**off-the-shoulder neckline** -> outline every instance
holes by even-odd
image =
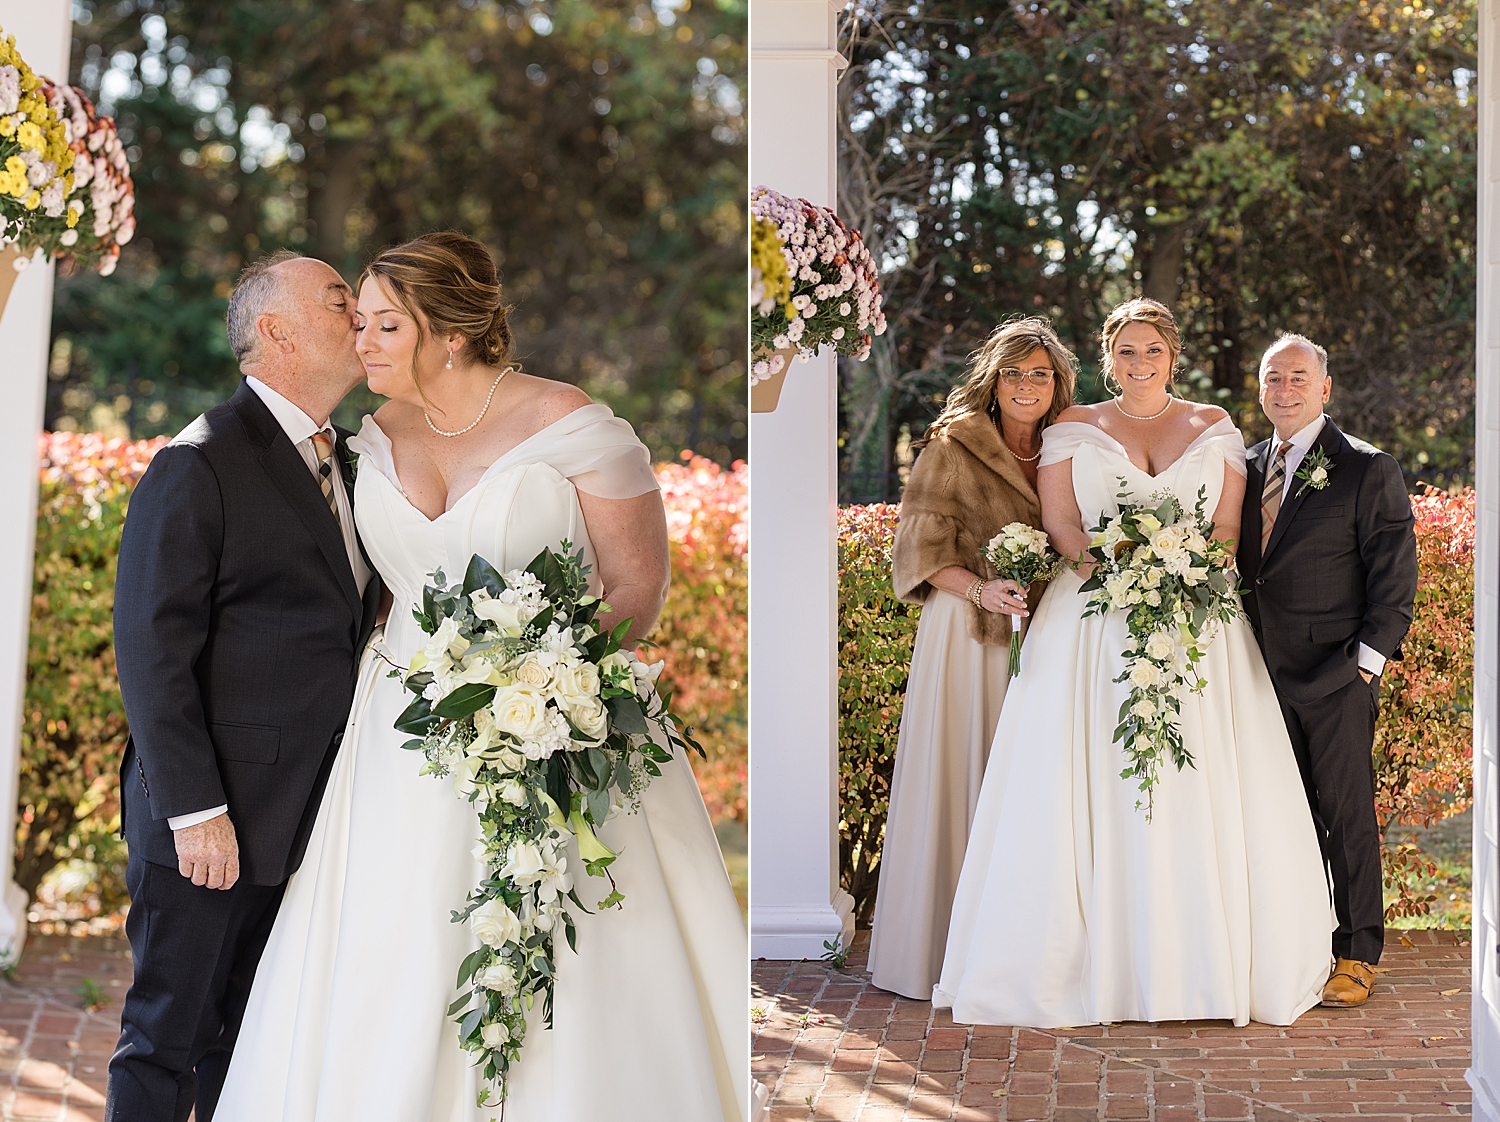
[[[1043,433],[1044,442],[1048,434],[1070,429],[1086,430],[1101,441],[1113,446],[1132,468],[1149,478],[1157,479],[1173,469],[1202,443],[1210,438],[1223,438],[1232,434],[1239,436],[1239,431],[1230,418],[1226,416],[1204,430],[1168,465],[1154,474],[1139,467],[1130,457],[1124,445],[1098,425],[1080,421],[1058,422],[1048,427]]]
[[[370,413],[366,414],[357,433],[347,441],[348,446],[363,457],[368,457],[372,465],[417,512],[427,517],[411,503],[395,469],[393,445],[388,435]],[[429,518],[428,522],[435,522],[455,510],[468,496],[481,488],[500,467],[533,442],[566,422],[579,420],[581,415],[591,410],[614,416],[608,406],[594,401],[571,411],[540,429],[504,452],[492,462],[472,485],[435,518]]]

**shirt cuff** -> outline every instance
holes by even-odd
[[[228,812],[228,806],[225,804],[209,809],[184,815],[168,817],[167,821],[170,828],[175,831],[203,823]]]
[[[1362,642],[1359,647],[1358,665],[1360,669],[1364,670],[1378,677],[1382,674],[1387,658]]]

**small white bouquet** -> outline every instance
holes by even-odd
[[[985,556],[1002,578],[1016,581],[1025,590],[1038,581],[1051,580],[1057,573],[1061,558],[1052,548],[1046,532],[1022,522],[1011,522],[985,546]],[[1012,677],[1019,675],[1023,617],[1013,618],[1008,673]]]
[[[545,549],[524,569],[501,574],[480,556],[473,556],[461,585],[450,585],[441,570],[432,575],[414,615],[430,639],[397,674],[416,697],[394,726],[417,737],[402,746],[425,756],[422,773],[452,779],[456,795],[476,804],[482,831],[477,849],[489,872],[452,920],[468,923],[481,946],[458,967],[457,984],[464,991],[448,1011],[458,1021],[460,1040],[504,1102],[508,1068],[520,1055],[526,1029],[525,1016],[540,994],[546,1023],[551,1025],[557,935],[576,950],[576,928],[567,904],[585,911],[565,852],[572,837],[587,875],[609,878],[611,890],[597,907],[615,907],[624,899],[608,870],[617,856],[593,831],[616,813],[638,810],[640,793],[671,759],[672,746],[701,750],[676,724],[654,684],[663,664],[646,665],[620,646],[630,620],[603,631],[594,623],[604,604],[586,592],[587,569],[564,541],[560,553]],[[477,1105],[490,1105],[487,1085]]]
[[[1114,740],[1121,741],[1128,764],[1120,777],[1138,779],[1150,820],[1153,793],[1162,761],[1169,758],[1179,770],[1194,763],[1179,730],[1182,689],[1200,693],[1207,684],[1195,668],[1222,624],[1243,614],[1233,570],[1234,552],[1230,543],[1212,540],[1213,523],[1205,517],[1206,490],[1201,488],[1195,509],[1188,513],[1174,494],[1164,491],[1150,497],[1147,504],[1121,503],[1118,514],[1097,526],[1088,552],[1098,563],[1080,591],[1090,594],[1083,617],[1126,610],[1130,637],[1123,653],[1127,664],[1115,682],[1130,682],[1130,692],[1120,710]]]

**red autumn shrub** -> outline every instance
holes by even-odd
[[[664,681],[673,692],[673,708],[690,723],[708,758],[693,757],[694,771],[714,821],[746,819],[748,598],[748,466],[738,461],[728,470],[711,461],[684,451],[681,463],[658,465],[657,474],[665,500],[672,553],[672,585],[654,639],[660,649],[642,651],[644,657],[665,659]]]
[[[15,880],[30,896],[55,864],[79,856],[107,867],[120,865],[124,850],[113,834],[118,827],[117,770],[127,731],[115,673],[112,620],[116,558],[128,494],[164,440],[129,442],[90,433],[59,432],[41,437],[39,506],[18,795]]]
[[[1375,742],[1377,809],[1382,829],[1389,824],[1422,826],[1467,809],[1472,800],[1473,628],[1475,493],[1472,488],[1451,493],[1425,487],[1413,498],[1420,573],[1413,625],[1403,643],[1403,660],[1388,662],[1382,681],[1381,715]],[[1382,854],[1387,886],[1398,894],[1387,910],[1387,919],[1428,914],[1433,896],[1420,894],[1415,886],[1436,876],[1437,868],[1409,844],[1387,845]]]

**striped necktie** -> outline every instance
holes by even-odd
[[[1293,446],[1290,441],[1283,441],[1278,449],[1271,468],[1267,475],[1261,499],[1261,554],[1263,558],[1277,517],[1281,503],[1286,473],[1286,454]]]
[[[333,460],[334,450],[334,439],[329,430],[325,429],[313,434],[311,439],[318,458],[317,474],[323,495],[337,523],[339,516],[334,490],[335,485]]]

